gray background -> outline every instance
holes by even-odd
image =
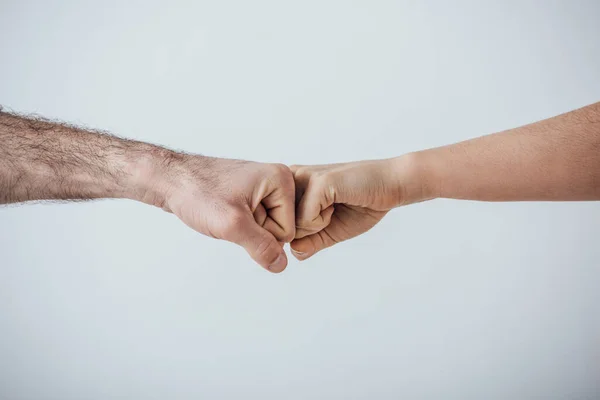
[[[322,399],[591,399],[600,397],[600,203],[525,203],[499,204],[438,200],[395,210],[370,233],[328,250],[301,264],[292,260],[285,274],[271,275],[256,267],[240,247],[199,236],[166,212],[126,200],[60,205],[34,205],[0,208],[0,399],[189,399],[193,398]],[[11,108],[109,130],[125,136],[210,155],[289,163],[322,163],[391,156],[498,131],[555,115],[600,100],[600,5],[598,1],[416,2],[237,1],[165,2],[0,1],[0,103]]]

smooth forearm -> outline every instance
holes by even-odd
[[[40,200],[73,200],[107,198],[128,198],[150,202],[159,201],[158,194],[152,191],[151,176],[156,168],[156,160],[163,158],[169,151],[149,144],[121,139],[108,134],[84,130],[79,128],[38,118],[25,117],[0,111],[0,204]]]
[[[491,201],[549,200],[600,200],[600,102],[590,106],[565,114],[529,125],[447,146],[423,151],[409,155],[411,162],[410,196],[422,200],[435,197]]]

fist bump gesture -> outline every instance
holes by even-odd
[[[600,102],[586,107],[532,124],[455,144],[408,154],[392,159],[312,166],[272,164],[209,157],[178,152],[146,143],[124,139],[35,116],[29,117],[0,109],[0,204],[47,200],[69,200],[111,198],[129,198],[159,207],[174,214],[190,227],[208,236],[233,242],[243,247],[256,262],[271,272],[283,272],[288,261],[282,245],[289,242],[295,257],[302,261],[328,247],[361,234],[372,228],[394,207],[439,197],[488,201],[559,200],[600,200]]]
[[[0,204],[47,200],[69,200],[109,198],[128,198],[158,207],[172,213],[188,226],[207,236],[232,242],[242,246],[259,265],[274,273],[282,272],[289,263],[283,245],[291,242],[297,258],[304,259],[333,244],[360,234],[373,226],[391,208],[401,201],[402,192],[397,184],[398,180],[392,169],[397,163],[393,161],[379,161],[319,166],[299,166],[291,168],[282,164],[272,164],[210,157],[175,151],[147,143],[119,138],[106,133],[93,131],[35,116],[31,117],[3,111],[0,107]]]
[[[173,213],[196,231],[215,238],[227,240],[243,246],[254,260],[269,271],[277,273],[283,271],[287,265],[287,258],[283,248],[284,243],[291,242],[292,254],[301,261],[323,249],[356,236],[370,229],[392,208],[406,202],[405,185],[401,185],[398,173],[403,163],[401,158],[385,160],[313,166],[292,166],[213,158],[191,155],[179,155],[168,163],[168,170],[156,172],[153,180],[161,188],[152,195],[146,189],[143,201],[159,206]],[[163,183],[159,177],[168,177]]]

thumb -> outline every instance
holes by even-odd
[[[332,246],[338,243],[337,235],[331,233],[339,229],[340,227],[338,223],[334,222],[321,231],[306,236],[292,241],[290,247],[292,254],[300,261],[305,260],[312,256],[316,253],[324,249]]]
[[[283,249],[283,245],[278,242],[274,235],[259,225],[251,218],[246,223],[239,225],[239,239],[234,242],[245,248],[251,257],[260,265],[266,269],[274,273],[282,272],[287,267],[287,257]]]

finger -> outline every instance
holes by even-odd
[[[295,189],[293,176],[287,167],[284,173],[280,174],[276,179],[270,182],[268,193],[261,201],[266,211],[267,216],[262,225],[265,229],[272,233],[279,241],[285,242],[289,242],[295,237]]]
[[[311,222],[311,224],[305,228],[299,227],[297,225],[295,239],[299,239],[304,237],[315,233],[323,229],[330,224],[331,218],[335,210],[335,206],[331,205],[321,212],[316,220]]]
[[[292,252],[297,259],[303,260],[326,248],[355,237],[366,232],[375,226],[385,214],[385,212],[369,212],[354,207],[341,204],[337,206],[335,212],[331,217],[330,223],[322,230],[292,241],[290,245]]]
[[[278,235],[274,235],[278,240],[282,244],[287,242],[280,240],[277,236],[285,236],[281,228],[272,218],[268,215],[266,209],[261,202],[257,207],[253,214],[255,219],[256,223],[264,228],[268,231],[272,233],[276,232]]]
[[[264,227],[264,225],[268,216],[265,208],[262,203],[259,203],[255,210],[254,209],[253,215],[255,220],[259,225]]]
[[[295,185],[296,189],[296,202],[298,203],[300,199],[304,193],[309,183],[311,177],[316,173],[322,172],[337,166],[341,166],[345,164],[322,164],[320,165],[314,165],[310,166],[300,165],[293,165],[289,167],[292,172],[294,176]]]
[[[253,214],[255,220],[257,224],[261,226],[271,232],[277,228],[276,223],[269,217],[265,208],[261,202],[257,207]],[[282,245],[287,242],[279,241]],[[275,226],[271,225],[275,223]]]
[[[329,224],[331,216],[333,212],[334,192],[327,181],[323,176],[316,175],[310,179],[305,191],[298,204],[296,211],[296,226],[304,232],[316,232],[321,230]]]
[[[329,227],[323,230],[304,237],[300,239],[296,239],[291,242],[290,246],[292,254],[300,261],[305,260],[324,249],[332,246],[338,242],[334,239],[328,231]]]
[[[273,234],[257,224],[252,217],[247,219],[249,220],[239,226],[237,237],[233,241],[245,248],[251,257],[260,265],[271,272],[278,273],[283,271],[287,265],[287,258],[282,245]]]

